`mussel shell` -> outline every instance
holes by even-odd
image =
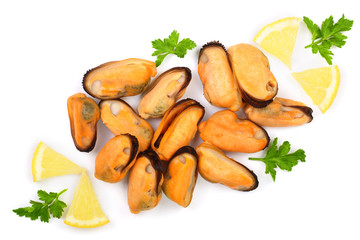
[[[269,137],[266,131],[260,126],[249,120],[238,118],[236,114],[229,110],[223,110],[217,112],[210,116],[208,120],[200,123],[199,126],[200,137],[205,141],[209,142],[221,149],[226,151],[250,153],[257,152],[266,148],[269,143]]]
[[[191,202],[194,189],[196,184],[198,173],[198,158],[195,150],[190,146],[184,146],[174,153],[169,162],[168,168],[164,175],[164,181],[162,185],[162,189],[167,197],[181,206],[186,208]]]
[[[137,155],[139,150],[139,146],[138,141],[135,137],[129,134],[121,134],[123,135],[118,135],[110,139],[99,152],[95,160],[95,177],[100,180],[112,183],[121,181],[125,177],[127,173],[134,164]]]
[[[139,115],[145,119],[150,118],[158,118],[163,116],[167,110],[175,104],[178,99],[182,97],[185,92],[186,88],[189,84],[191,80],[192,76],[190,68],[184,67],[175,67],[166,71],[156,78],[145,91],[143,96],[138,106]]]
[[[198,73],[203,86],[204,95],[208,102],[214,106],[228,108],[233,111],[239,110],[243,104],[240,92],[238,88],[236,80],[234,78],[225,48],[222,44],[217,41],[212,41],[204,45],[200,51],[198,61]]]
[[[97,104],[93,99],[86,97],[86,95],[82,93],[77,93],[68,98],[67,103],[68,114],[70,122],[71,132],[72,137],[75,145],[78,150],[84,152],[90,152],[94,147],[96,142],[97,136],[97,123],[100,118],[100,113],[99,108]]]
[[[198,166],[199,172],[203,178],[210,182],[215,183],[219,183],[235,190],[244,191],[250,191],[256,189],[258,185],[258,180],[256,175],[250,170],[245,166],[238,162],[226,156],[220,149],[209,143],[205,142],[201,144],[196,148],[198,156]]]
[[[255,107],[264,107],[271,103],[273,98],[275,97],[278,91],[278,85],[276,79],[270,70],[268,58],[257,48],[249,44],[240,44],[230,47],[227,51],[234,75],[238,83],[243,99],[249,104]]]
[[[139,94],[145,90],[149,83],[151,78],[155,76],[157,72],[155,63],[150,61],[134,58],[130,58],[120,61],[107,62],[87,71],[83,78],[83,88],[90,95],[99,99],[114,99],[127,96],[133,96]]]
[[[168,161],[173,154],[180,148],[189,144],[194,137],[197,131],[197,126],[203,117],[205,111],[203,106],[202,106],[196,101],[192,99],[185,99],[178,102],[171,108],[166,112],[157,129],[154,134],[151,144],[152,149],[159,155],[160,159]]]
[[[250,105],[245,105],[244,111],[247,117],[254,122],[262,126],[277,127],[297,126],[305,124],[311,122],[313,118],[312,113],[313,112],[311,108],[300,102],[294,101],[293,100],[276,97],[272,103],[263,108],[255,108]]]
[[[135,214],[145,210],[149,210],[155,207],[159,202],[161,198],[162,194],[161,187],[163,180],[163,175],[161,170],[160,161],[157,155],[153,150],[147,150],[138,154],[137,159],[134,165],[131,169],[129,173],[128,198],[128,203],[130,211]]]
[[[151,140],[154,132],[151,126],[147,121],[143,119],[135,112],[131,106],[121,99],[115,100],[104,100],[99,103],[101,115],[100,116],[102,121],[107,128],[115,135],[123,134],[128,133],[136,137],[139,141],[140,151],[146,150],[150,145]]]

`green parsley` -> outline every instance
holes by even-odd
[[[43,190],[40,190],[37,192],[39,199],[44,202],[40,202],[31,200],[30,201],[31,206],[12,210],[19,216],[23,216],[32,219],[30,220],[35,220],[39,218],[43,222],[49,222],[50,214],[55,218],[59,218],[61,217],[65,207],[67,206],[65,202],[59,200],[59,196],[64,193],[68,189],[65,189],[58,193],[51,192],[49,193]]]
[[[333,45],[340,48],[345,45],[347,37],[342,32],[351,30],[353,23],[353,21],[345,18],[343,14],[342,17],[338,21],[338,22],[334,24],[333,16],[331,16],[322,22],[321,28],[311,20],[307,17],[303,16],[303,20],[308,28],[312,35],[312,43],[304,47],[307,48],[312,48],[312,53],[319,53],[327,62],[330,66],[332,63],[332,58],[333,54],[330,49]]]
[[[286,140],[277,150],[277,138],[275,138],[272,144],[268,149],[264,158],[249,158],[249,160],[255,160],[264,162],[266,164],[266,168],[265,173],[272,176],[274,183],[276,176],[276,172],[275,168],[278,167],[282,170],[292,171],[292,167],[297,165],[298,161],[305,162],[305,158],[306,156],[304,150],[300,149],[290,154],[289,155],[290,147],[290,143]]]
[[[179,43],[179,33],[175,30],[168,36],[170,37],[163,39],[165,40],[157,39],[153,41],[152,42],[152,46],[155,50],[152,55],[153,56],[157,56],[157,60],[155,62],[157,67],[161,64],[166,56],[170,54],[174,54],[180,58],[184,58],[187,52],[187,50],[190,50],[196,47],[196,43],[188,38],[186,38],[182,39]]]

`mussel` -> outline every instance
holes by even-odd
[[[169,160],[174,153],[180,148],[189,144],[194,137],[197,131],[198,122],[199,123],[203,117],[205,111],[203,106],[202,106],[196,101],[192,99],[185,99],[178,102],[171,108],[166,112],[154,134],[151,144],[152,149],[158,154],[161,160]]]
[[[136,137],[139,142],[140,151],[144,151],[149,147],[153,134],[153,130],[150,124],[143,119],[133,110],[131,106],[124,101],[120,99],[116,100],[105,100],[100,102],[101,119],[105,126],[115,135],[123,134],[128,133]]]
[[[199,125],[199,130],[201,139],[211,143],[222,150],[235,152],[252,153],[257,152],[266,148],[269,142],[269,137],[266,131],[261,127],[249,120],[238,118],[236,114],[229,110],[223,110],[215,113],[206,121],[201,122]]]
[[[162,193],[161,186],[163,182],[163,175],[161,170],[160,161],[157,155],[154,151],[150,150],[146,150],[146,151],[139,153],[135,163],[131,169],[129,173],[129,182],[127,194],[128,198],[128,203],[130,211],[135,214],[139,213],[140,211],[149,210],[153,208],[158,204],[161,199]]]
[[[209,143],[205,142],[199,145],[196,149],[198,156],[198,168],[199,172],[203,178],[210,182],[215,183],[219,183],[224,185],[235,190],[244,191],[249,191],[257,188],[258,184],[257,176],[253,172],[243,165],[233,159],[226,156],[220,149]]]
[[[94,148],[97,136],[97,123],[100,117],[100,113],[99,108],[96,102],[82,93],[77,93],[68,98],[67,103],[68,114],[70,122],[71,132],[72,137],[75,145],[78,150],[84,152],[90,152]]]
[[[85,91],[92,96],[101,99],[114,99],[127,96],[133,96],[142,93],[150,82],[151,78],[155,76],[157,72],[155,63],[150,61],[134,58],[130,58],[120,61],[107,62],[86,72],[83,78],[83,86]]]
[[[238,83],[243,99],[249,104],[255,107],[264,107],[270,103],[277,93],[278,89],[278,85],[276,80],[270,69],[269,62],[266,56],[257,48],[249,44],[240,44],[230,47],[227,51],[234,75]]]
[[[227,108],[233,111],[239,110],[243,104],[240,92],[238,88],[236,80],[234,78],[226,52],[225,48],[220,42],[213,41],[204,45],[200,51],[198,62],[198,73],[203,85],[203,89],[204,95],[208,102],[213,105],[219,107]]]
[[[196,184],[198,172],[197,166],[198,162],[196,151],[192,147],[188,146],[184,146],[177,151],[175,153],[171,158],[166,172],[164,175],[164,181],[162,185],[162,189],[167,197],[181,206],[186,208],[191,202],[194,189]]]
[[[305,124],[311,122],[313,118],[312,113],[313,112],[311,108],[300,102],[295,101],[288,99],[276,97],[270,104],[263,108],[255,108],[250,105],[246,105],[244,110],[247,117],[254,122],[262,126],[277,127],[297,126]]]
[[[95,177],[100,180],[107,182],[113,183],[121,181],[125,177],[127,173],[134,164],[138,153],[139,147],[138,141],[135,137],[129,134],[124,134],[113,137],[109,140],[100,151],[97,156],[95,160]]]
[[[175,104],[178,99],[182,97],[185,92],[186,88],[191,80],[191,70],[186,67],[176,67],[170,69],[163,73],[155,79],[145,91],[144,95],[139,103],[138,108],[139,115],[145,119],[150,118],[159,118],[163,116],[167,110]]]

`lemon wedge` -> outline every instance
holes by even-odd
[[[292,75],[300,84],[305,91],[312,99],[314,104],[318,106],[323,113],[327,111],[332,104],[337,94],[338,89],[340,84],[340,74],[338,66],[332,66],[328,67],[323,67],[305,70],[306,71],[300,72],[292,73]]]
[[[291,69],[291,58],[294,48],[301,18],[293,17],[287,17],[289,18],[284,18],[267,25],[261,29],[255,37],[253,41],[260,45],[261,48],[273,55],[279,59]]]
[[[33,181],[36,182],[43,179],[51,177],[64,175],[81,173],[84,169],[71,161],[59,153],[55,151],[42,142],[40,142],[37,147],[34,153],[32,160],[32,167]]]
[[[77,187],[75,191],[73,199],[66,216],[64,223],[70,226],[81,228],[92,228],[101,226],[107,224],[109,221],[104,213],[101,208],[94,191],[88,174],[84,171],[82,174]]]

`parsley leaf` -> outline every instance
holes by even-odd
[[[152,55],[153,56],[157,56],[157,60],[155,62],[157,67],[161,64],[166,56],[170,54],[174,54],[180,58],[184,58],[187,52],[187,50],[190,50],[196,47],[196,43],[188,38],[182,39],[179,43],[179,33],[175,30],[168,36],[170,37],[163,39],[165,40],[157,39],[153,41],[152,42],[152,46],[155,50]]]
[[[279,167],[281,170],[292,171],[292,168],[298,164],[298,161],[305,162],[305,158],[306,156],[304,150],[300,149],[294,152],[289,154],[291,146],[288,141],[283,142],[283,144],[277,149],[277,138],[275,138],[272,144],[268,149],[264,158],[249,158],[249,160],[254,160],[261,161],[265,163],[266,167],[265,173],[271,175],[274,182],[276,177],[276,172],[275,168]]]
[[[347,37],[342,32],[351,30],[354,21],[345,18],[343,13],[341,18],[334,24],[333,16],[331,16],[322,22],[321,28],[310,19],[304,16],[303,20],[312,35],[312,43],[304,47],[307,48],[311,48],[313,54],[319,53],[327,62],[330,66],[332,63],[333,52],[329,49],[333,46],[340,48],[345,45]]]
[[[49,222],[50,214],[54,217],[59,218],[62,216],[63,210],[67,205],[64,201],[59,200],[59,196],[64,193],[68,189],[65,189],[58,193],[51,192],[49,193],[43,190],[39,190],[37,193],[39,198],[44,203],[40,202],[31,200],[30,201],[31,206],[22,208],[15,209],[12,211],[18,215],[18,216],[23,217],[23,216],[32,219],[30,220],[35,220],[39,218],[43,222]]]

